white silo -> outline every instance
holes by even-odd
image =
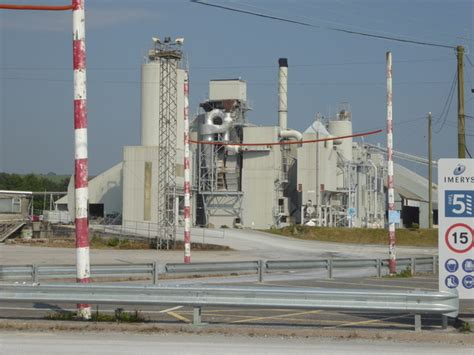
[[[157,61],[149,61],[141,66],[141,146],[158,146],[159,101],[160,85],[160,63]]]
[[[141,146],[159,146],[159,136],[160,94],[160,63],[152,53],[152,49],[146,63],[142,64],[141,71]],[[177,91],[176,95],[177,105],[177,123],[176,127],[177,145],[178,149],[184,149],[183,136],[183,123],[184,101],[184,79],[185,69],[177,69]]]
[[[331,135],[337,137],[347,136],[352,135],[352,128],[351,113],[346,109],[341,109],[338,115],[338,119],[329,121],[328,129]],[[334,145],[336,145],[339,153],[343,156],[346,161],[352,161],[352,145],[353,141],[352,138],[347,138],[343,139],[334,141]]]

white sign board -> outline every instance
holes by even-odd
[[[438,164],[438,219],[439,229],[438,234],[439,256],[439,290],[445,290],[458,289],[459,299],[474,299],[474,170],[474,159],[439,159]]]

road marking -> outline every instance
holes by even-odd
[[[165,314],[167,314],[173,317],[186,323],[191,323],[191,320],[177,313],[170,311]]]
[[[259,320],[265,320],[269,319],[282,318],[294,316],[310,314],[316,314],[322,312],[322,310],[316,310],[312,311],[309,311],[294,313],[279,315],[272,316],[256,317],[247,319],[243,319],[231,322],[234,323],[242,323],[254,321]]]
[[[183,308],[183,306],[177,306],[170,308],[157,312],[160,313],[168,313],[175,310]]]
[[[392,319],[403,318],[408,316],[411,314],[403,314],[405,315],[400,315],[382,318],[370,320],[360,321],[355,322],[345,323],[338,325],[330,327],[324,327],[327,328],[334,328],[348,326],[359,325],[363,325],[375,323],[383,321]]]

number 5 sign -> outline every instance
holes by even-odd
[[[474,299],[474,293],[472,289],[474,285],[474,269],[473,265],[474,253],[474,189],[474,159],[441,159],[438,163],[438,215],[439,277],[439,290],[457,290],[460,299]]]

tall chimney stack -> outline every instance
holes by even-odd
[[[288,114],[287,97],[287,92],[288,70],[288,58],[279,58],[278,63],[279,61],[279,99],[278,114],[279,126],[281,130],[287,130],[287,118]]]

